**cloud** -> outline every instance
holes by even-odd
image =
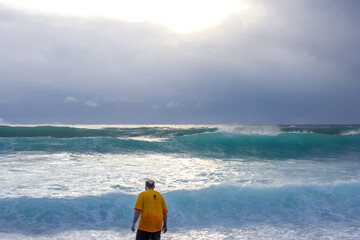
[[[94,108],[95,108],[100,106],[95,102],[91,100],[86,100],[85,102],[86,106]]]
[[[126,96],[122,96],[118,98],[120,101],[130,103],[137,104],[142,103],[142,101],[138,99],[132,98]]]
[[[357,13],[360,5],[357,1],[315,1],[306,0],[299,2],[281,0],[267,1],[259,0],[245,1],[249,6],[246,12],[230,16],[216,27],[186,35],[170,33],[160,25],[148,23],[136,23],[98,19],[81,19],[29,14],[0,7],[0,47],[0,70],[2,87],[0,91],[0,106],[2,117],[11,122],[27,121],[59,122],[88,120],[90,124],[108,122],[117,123],[138,123],[144,121],[168,123],[180,123],[191,120],[201,123],[320,123],[354,123],[360,119],[359,103],[360,81],[358,43],[360,32],[357,27],[360,17]],[[101,107],[96,110],[102,114],[93,115],[93,111],[81,111],[84,106],[98,108],[101,102]]]
[[[78,99],[74,97],[69,96],[65,98],[64,103],[74,103],[80,101]]]
[[[81,101],[82,103],[86,105],[85,106],[93,108],[95,108],[99,107],[99,104],[92,100],[88,100],[84,99],[82,100]],[[81,102],[77,98],[69,96],[65,98],[64,103],[66,104],[70,104],[78,102]]]
[[[182,105],[176,102],[170,102],[168,103],[167,103],[166,107],[169,108],[177,108],[181,106]]]
[[[0,124],[7,124],[3,118],[0,118]]]

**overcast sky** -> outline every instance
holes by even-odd
[[[182,8],[176,21],[191,22],[179,28],[165,18],[152,20],[151,16],[145,19],[136,19],[116,17],[116,11],[96,15],[71,13],[67,14],[52,11],[28,9],[27,6],[15,5],[0,0],[0,124],[44,124],[48,123],[73,124],[216,124],[224,123],[241,124],[278,124],[360,123],[360,0],[303,0],[299,1],[279,0],[238,0],[238,8],[229,6],[228,13],[216,13],[217,6],[208,14],[216,14],[215,18],[207,19],[202,10],[207,8],[206,1],[192,10],[191,4]],[[150,6],[139,6],[138,13],[153,11]],[[110,6],[114,1],[97,1],[115,10],[118,6]],[[154,16],[161,15],[155,11]]]

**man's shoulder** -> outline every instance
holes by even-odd
[[[141,192],[138,196],[139,197],[143,196],[147,194],[147,191],[145,191]]]
[[[158,194],[158,195],[162,196],[158,191],[152,190],[154,194]]]
[[[147,190],[142,192],[137,196],[153,196],[155,194],[162,197],[162,195],[158,192],[154,190]]]
[[[150,194],[154,191],[152,190],[147,190],[142,192],[137,196],[141,196]]]

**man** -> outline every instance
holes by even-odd
[[[140,215],[140,220],[138,226],[136,237],[136,240],[160,240],[161,228],[165,234],[167,231],[167,216],[168,210],[164,199],[161,194],[154,190],[155,184],[153,180],[148,180],[145,184],[145,191],[139,194],[134,209],[134,214],[133,221],[131,229],[134,233],[135,229],[135,225]]]

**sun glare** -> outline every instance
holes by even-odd
[[[185,33],[197,31],[217,24],[231,14],[241,11],[244,7],[242,3],[238,0],[51,0],[0,0],[0,3],[4,3],[8,6],[39,11],[44,12],[72,16],[101,17],[112,18],[130,21],[143,22],[147,21],[162,24],[169,28],[172,31]]]

